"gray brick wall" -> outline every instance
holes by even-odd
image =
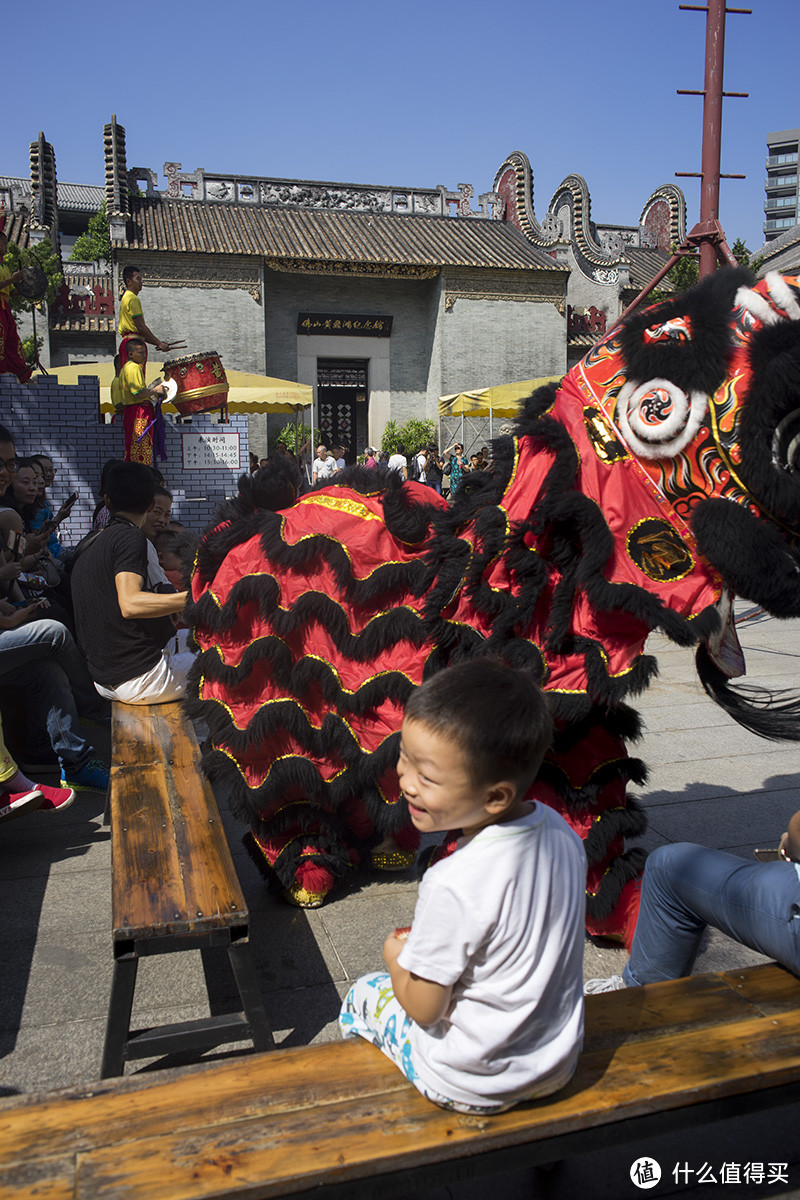
[[[154,334],[164,341],[186,341],[186,349],[175,351],[173,357],[214,350],[220,353],[226,368],[263,374],[267,373],[265,362],[264,309],[247,290],[236,288],[146,286],[141,295],[145,321]]]
[[[98,498],[98,488],[102,464],[110,458],[123,457],[124,440],[121,420],[106,426],[99,419],[99,391],[96,379],[85,377],[75,386],[60,385],[53,379],[39,377],[34,385],[21,386],[13,375],[1,375],[0,380],[0,422],[13,432],[18,454],[47,453],[52,456],[58,472],[51,493],[55,508],[75,490],[79,497],[69,521],[62,528],[62,541],[70,546],[91,530],[91,517]],[[194,417],[190,425],[174,425],[168,417],[166,425],[167,461],[158,465],[173,496],[173,515],[198,532],[210,521],[217,503],[235,493],[238,474],[247,469],[249,445],[247,416],[233,414],[228,425],[220,426],[214,413]],[[233,431],[240,435],[239,470],[183,470],[181,433]]]
[[[394,316],[391,343],[391,391],[412,392],[424,399],[427,383],[430,341],[430,297],[437,291],[436,280],[406,280],[292,275],[266,269],[264,294],[267,346],[267,374],[288,379],[296,378],[297,368],[297,314],[305,311]]]

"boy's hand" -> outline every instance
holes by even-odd
[[[383,955],[385,964],[390,970],[395,963],[403,947],[403,942],[392,932],[385,940],[383,950]]]

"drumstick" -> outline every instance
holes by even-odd
[[[180,341],[167,344],[167,347],[169,351],[179,348],[185,348],[187,344],[185,341]]]

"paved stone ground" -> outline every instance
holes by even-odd
[[[103,796],[82,792],[66,814],[32,814],[0,828],[0,864],[6,916],[0,931],[0,1096],[47,1090],[98,1079],[112,967],[109,831],[102,826]],[[701,692],[691,653],[656,637],[650,647],[659,659],[661,674],[639,703],[647,724],[643,741],[635,750],[650,766],[650,781],[640,792],[650,823],[643,843],[648,849],[672,841],[693,840],[749,857],[754,847],[776,845],[790,815],[800,807],[800,777],[797,745],[762,741],[738,727]],[[417,886],[410,876],[362,877],[320,910],[303,912],[274,901],[240,842],[242,830],[229,815],[221,803],[242,885],[250,906],[254,954],[276,1040],[285,1047],[335,1039],[339,1003],[355,976],[381,965],[381,947],[387,929],[411,922]],[[638,1194],[628,1178],[630,1164],[640,1153],[659,1158],[665,1175],[652,1195],[800,1196],[800,1103],[784,1110],[658,1139],[644,1146],[587,1155],[547,1171],[521,1171],[491,1182],[461,1182],[428,1194],[426,1200],[482,1200],[502,1187],[507,1199],[576,1195],[590,1200]],[[235,996],[224,952],[190,952],[142,960],[133,1020],[140,1025],[188,1019],[230,1006]],[[800,621],[780,622],[757,614],[739,625],[750,681],[773,687],[797,687],[800,655]],[[695,1185],[671,1178],[676,1162],[698,1171],[707,1161],[717,1173],[721,1162],[784,1162],[789,1159],[789,1185]],[[715,970],[759,962],[761,957],[718,934],[710,935],[696,969]],[[626,957],[619,948],[586,944],[585,976],[618,972]],[[135,1070],[169,1067],[184,1061],[177,1058],[133,1065]],[[741,605],[740,617],[754,611]]]

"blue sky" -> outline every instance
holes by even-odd
[[[647,195],[676,172],[700,170],[701,97],[677,97],[676,88],[703,88],[705,13],[679,11],[677,0],[547,0],[377,3],[364,0],[238,1],[224,5],[206,0],[142,0],[132,8],[85,0],[81,7],[45,0],[36,6],[38,30],[33,36],[28,7],[14,4],[5,19],[4,90],[7,106],[0,136],[0,174],[28,175],[28,145],[41,128],[56,150],[58,177],[65,182],[103,182],[102,127],[113,111],[126,130],[128,166],[149,166],[161,173],[164,161],[234,173],[420,187],[473,183],[476,194],[489,188],[507,153],[522,149],[533,163],[535,211],[540,220],[557,185],[572,171],[587,178],[595,221],[635,224]],[[796,65],[800,20],[799,0],[751,0],[753,15],[727,17],[725,88],[750,92],[751,98],[724,101],[722,171],[747,173],[747,180],[722,182],[721,220],[731,243],[742,235],[752,250],[762,244],[765,133],[800,126]],[[698,218],[699,182],[678,179],[687,194],[689,228]]]

